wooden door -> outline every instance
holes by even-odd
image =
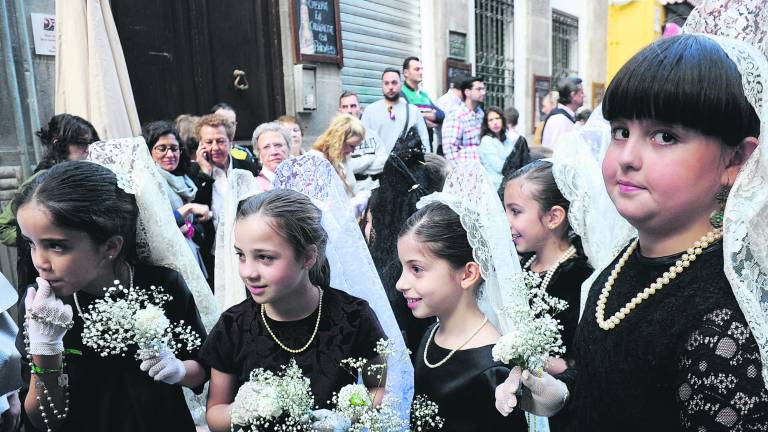
[[[236,109],[238,117],[237,139],[249,140],[253,129],[260,123],[272,120],[285,113],[278,0],[112,0],[112,8],[124,53],[141,122],[163,119],[172,119],[182,113],[205,114],[216,102],[227,102]],[[236,69],[244,71],[248,89],[236,88],[233,73]]]

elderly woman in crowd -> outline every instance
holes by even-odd
[[[272,189],[272,185],[277,167],[280,163],[289,157],[291,153],[291,139],[287,130],[276,122],[262,123],[254,130],[251,142],[254,150],[257,154],[258,158],[262,165],[262,170],[256,178],[256,180],[262,191],[268,191]]]
[[[151,156],[159,168],[159,172],[165,181],[163,186],[172,207],[177,224],[184,235],[198,262],[203,273],[207,278],[207,270],[202,259],[199,245],[202,241],[203,231],[201,224],[211,218],[210,206],[194,202],[199,189],[187,174],[190,166],[190,159],[186,152],[181,148],[179,136],[172,123],[168,121],[154,121],[143,126],[142,134],[148,146]]]

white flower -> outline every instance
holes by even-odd
[[[352,384],[342,387],[338,394],[338,408],[343,411],[356,411],[363,410],[372,405],[372,403],[366,387],[360,384]]]
[[[134,316],[134,329],[138,335],[154,338],[160,338],[168,328],[170,324],[170,322],[162,309],[154,305],[150,304],[143,309],[138,310]]]
[[[245,425],[249,424],[254,419],[259,417],[264,418],[274,418],[280,415],[283,411],[281,406],[278,392],[275,387],[263,383],[255,382],[247,382],[239,389],[232,407],[232,421],[234,424]]]

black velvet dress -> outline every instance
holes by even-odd
[[[429,364],[435,364],[444,359],[451,352],[428,339],[435,323],[424,336],[416,356],[414,383],[415,387],[415,395],[424,395],[439,406],[439,415],[446,420],[442,432],[484,432],[488,431],[519,432],[527,431],[528,427],[524,416],[520,410],[516,410],[507,417],[502,416],[495,408],[495,388],[506,380],[510,371],[507,366],[492,359],[492,345],[457,351],[447,362],[436,368],[429,368],[424,362],[424,351],[429,340],[428,358]]]
[[[248,381],[252,370],[262,368],[277,372],[293,358],[310,382],[316,405],[320,408],[327,408],[334,392],[338,392],[344,385],[355,383],[355,377],[339,363],[346,358],[361,358],[372,359],[376,357],[374,350],[378,339],[387,339],[375,314],[366,301],[329,287],[323,287],[322,314],[316,337],[308,349],[298,354],[289,353],[279,346],[267,331],[261,318],[260,307],[251,297],[225,311],[210,333],[200,353],[201,362],[212,368],[236,376],[238,388]],[[305,345],[312,334],[317,318],[317,309],[307,317],[296,321],[275,321],[265,315],[269,326],[283,344],[294,349]]]
[[[595,315],[597,299],[618,258],[602,273],[591,289],[575,338],[576,368],[559,377],[569,386],[574,417],[573,430],[594,432],[607,431],[768,431],[768,392],[761,376],[762,365],[758,347],[724,274],[722,242],[710,247],[672,281],[640,304],[613,329],[606,332],[597,325]],[[638,247],[624,265],[609,296],[605,309],[606,318],[612,315],[669,268],[681,255],[651,259],[642,256]]]
[[[135,350],[130,350],[124,357],[114,356],[102,357],[81,342],[81,335],[84,324],[77,311],[72,296],[61,299],[72,306],[74,313],[74,327],[67,332],[63,341],[66,349],[76,349],[82,351],[82,355],[67,355],[65,372],[69,374],[70,412],[59,431],[98,431],[102,432],[165,431],[195,431],[195,426],[185,401],[181,386],[157,382],[139,368],[140,362],[134,358]],[[135,268],[134,287],[159,286],[174,298],[164,306],[167,318],[176,324],[182,320],[205,340],[205,330],[195,305],[194,299],[181,276],[176,272],[166,268],[138,264]],[[96,297],[78,291],[79,303],[84,313]],[[195,359],[198,351],[177,353],[179,360]],[[29,383],[29,370],[27,363],[23,362],[24,373]],[[23,334],[17,342],[23,350]],[[27,430],[35,430],[27,423]],[[22,317],[25,311],[19,310]]]
[[[573,341],[579,319],[579,313],[582,282],[592,274],[593,270],[585,256],[577,255],[558,266],[547,287],[547,293],[568,303],[567,309],[556,315],[563,327],[561,334],[565,351],[564,357],[569,364],[573,366]],[[549,419],[550,432],[560,432],[568,430],[568,425],[573,422],[570,411],[567,407]],[[527,254],[521,258],[521,265],[525,264],[533,254]],[[546,272],[539,275],[543,278]]]

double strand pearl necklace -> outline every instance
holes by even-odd
[[[716,229],[707,233],[694,243],[692,247],[687,249],[680,259],[651,284],[633,298],[623,307],[609,318],[605,320],[605,306],[616,279],[628,259],[636,249],[639,239],[635,239],[625,252],[611,272],[598,299],[595,316],[598,324],[605,331],[613,329],[637,306],[666,285],[697,259],[708,246],[722,238],[722,229]]]
[[[572,244],[560,257],[556,262],[546,273],[541,283],[541,289],[545,291],[553,276],[559,266],[566,261],[576,254],[577,250]],[[523,269],[528,269],[536,258],[537,256],[535,253],[526,263],[523,267]]]
[[[73,296],[76,308],[81,319],[84,320],[82,311],[79,302],[77,292],[73,292]],[[129,290],[133,290],[133,285],[134,277],[133,268],[128,264],[129,278]],[[119,280],[115,280],[114,282],[115,286],[119,284]]]
[[[261,305],[261,317],[265,327],[272,338],[282,349],[293,354],[301,353],[307,349],[313,341],[316,336],[319,327],[322,309],[322,304],[323,290],[318,287],[319,295],[318,314],[312,335],[308,341],[303,347],[296,349],[289,348],[278,339],[267,323],[264,304]]]
[[[442,360],[434,364],[429,363],[427,356],[428,347],[433,340],[435,334],[440,325],[436,324],[430,334],[426,344],[424,348],[423,359],[426,366],[433,369],[438,367],[442,365],[448,361],[456,352],[460,350],[465,346],[478,334],[488,321],[487,315],[480,326],[457,348],[450,351],[448,355]]]

